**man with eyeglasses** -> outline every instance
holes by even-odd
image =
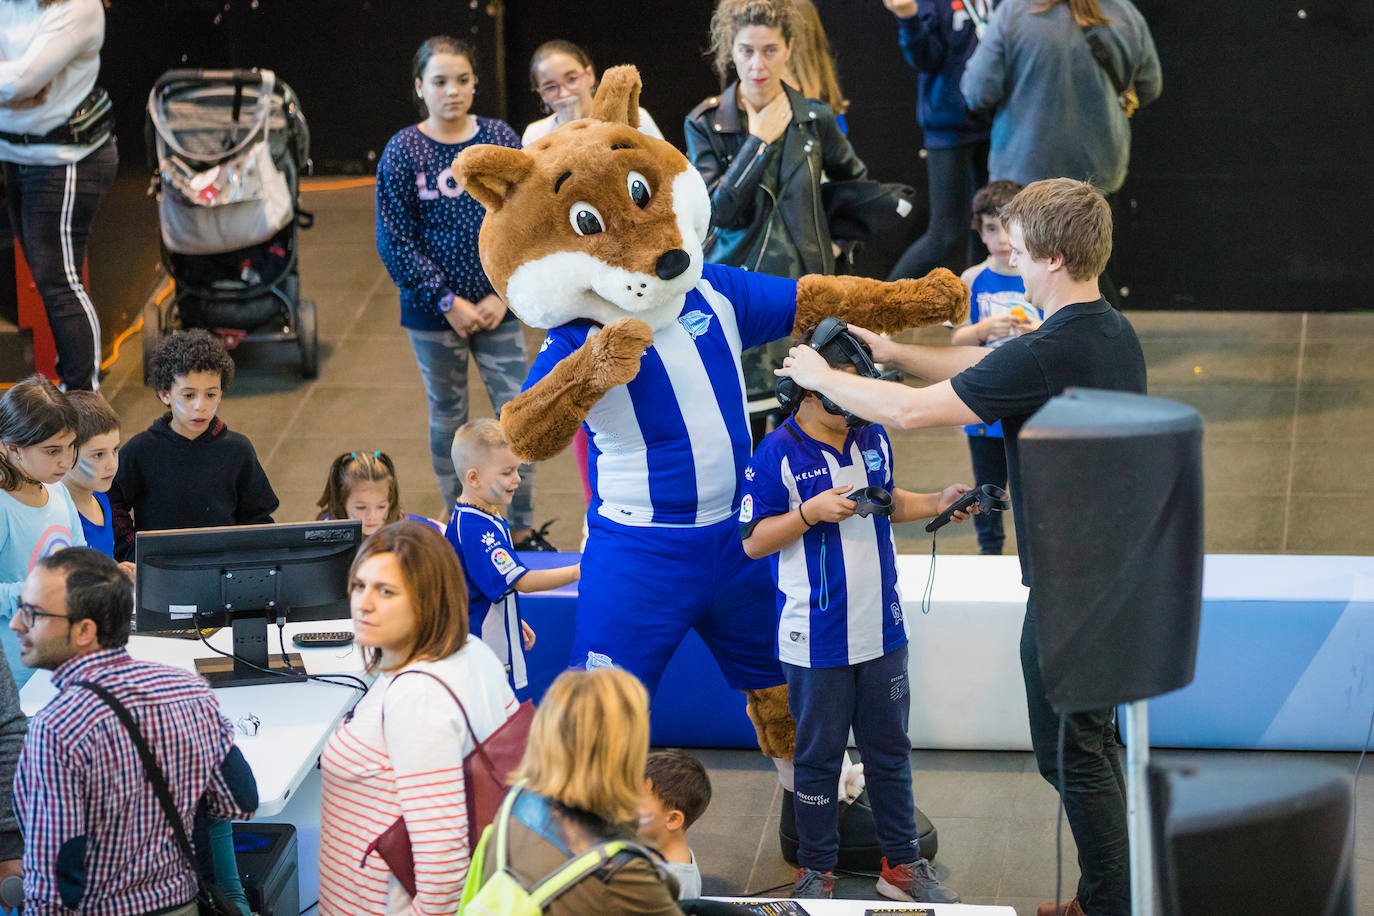
[[[198,884],[196,868],[183,856],[131,737],[110,705],[87,683],[103,688],[130,714],[158,762],[188,835],[201,802],[213,818],[240,819],[250,816],[257,804],[257,790],[250,768],[234,744],[234,727],[221,713],[210,687],[190,672],[132,658],[126,649],[134,605],[129,581],[112,559],[96,550],[65,548],[38,562],[27,578],[10,628],[18,635],[24,666],[50,670],[58,695],[33,717],[13,781],[15,810],[24,836],[23,885],[26,914],[58,914],[76,910],[120,916],[195,916]]]

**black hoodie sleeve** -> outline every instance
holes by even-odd
[[[245,438],[247,453],[240,467],[237,483],[237,505],[235,511],[235,524],[269,524],[273,522],[272,513],[279,507],[279,501],[262,467],[250,442]]]

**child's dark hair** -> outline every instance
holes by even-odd
[[[222,393],[228,391],[234,376],[234,363],[220,339],[205,329],[175,331],[159,343],[150,361],[148,383],[156,393],[170,392],[176,379],[197,372],[218,373]]]
[[[711,784],[705,768],[697,759],[679,750],[654,751],[647,756],[645,774],[651,785],[653,794],[662,803],[665,810],[676,810],[681,812],[684,820],[683,829],[690,828],[706,810],[712,795]]]
[[[1009,180],[994,180],[976,192],[972,202],[972,217],[971,228],[979,232],[982,228],[982,218],[987,217],[1001,218],[1001,210],[1025,186],[1021,183]]]
[[[398,479],[393,461],[386,453],[378,451],[342,453],[334,460],[330,467],[327,483],[317,504],[321,509],[318,519],[348,519],[347,502],[350,494],[356,485],[373,483],[386,485],[390,504],[385,523],[389,524],[403,519],[405,515],[400,505]]]
[[[853,360],[835,337],[827,344],[817,350],[831,368],[844,369],[854,366]],[[799,339],[799,344],[810,345],[818,325],[806,330]],[[850,335],[862,350],[871,358],[872,352],[870,346],[855,335]]]
[[[67,399],[75,410],[77,417],[76,437],[75,446],[78,450],[94,437],[118,430],[120,426],[119,416],[101,394],[88,391],[76,391],[67,395]]]
[[[76,432],[78,428],[77,413],[66,396],[50,381],[41,375],[36,374],[11,387],[0,400],[0,444],[21,447],[36,445],[64,432]],[[20,469],[11,464],[0,448],[0,490],[12,491],[24,484],[33,482]]]
[[[536,69],[543,58],[551,54],[558,53],[566,54],[574,59],[583,67],[594,67],[592,59],[586,50],[573,42],[561,39],[553,39],[545,42],[538,46],[532,55],[529,69],[531,89],[537,92],[539,88],[536,81]]]
[[[468,42],[452,36],[440,34],[427,38],[416,51],[412,63],[412,76],[415,81],[423,80],[424,71],[435,54],[448,54],[465,57],[475,74],[478,64],[474,47]],[[428,110],[423,101],[417,99],[417,105],[423,117],[428,117]]]

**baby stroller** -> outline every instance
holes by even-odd
[[[161,337],[179,328],[204,328],[218,334],[230,350],[244,342],[296,341],[305,378],[315,378],[319,369],[315,303],[300,297],[296,230],[311,226],[312,216],[299,208],[298,173],[309,164],[309,130],[294,91],[270,70],[169,70],[158,79],[148,98],[146,134],[149,166],[155,172],[151,192],[158,200],[162,261],[175,287],[165,312],[158,301],[145,304],[142,332],[146,381],[149,361]]]

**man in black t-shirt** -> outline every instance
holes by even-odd
[[[874,359],[935,383],[920,389],[832,370],[810,347],[794,347],[777,374],[792,377],[802,388],[824,394],[841,407],[881,424],[909,429],[1002,421],[1023,581],[1031,589],[1021,640],[1021,654],[1033,747],[1041,774],[1060,791],[1079,853],[1081,875],[1076,898],[1057,910],[1052,903],[1039,907],[1038,916],[1123,915],[1131,912],[1125,794],[1112,708],[1066,716],[1063,773],[1059,772],[1056,758],[1059,718],[1044,696],[1036,639],[1038,586],[1031,576],[1017,439],[1022,425],[1046,402],[1070,386],[1145,393],[1147,372],[1139,343],[1131,324],[1100,297],[1098,278],[1111,252],[1112,215],[1104,198],[1088,184],[1068,179],[1050,179],[1029,184],[1001,212],[1012,246],[1011,264],[1021,271],[1027,299],[1047,316],[1040,328],[992,349],[980,347],[931,347],[900,344],[853,326],[849,329],[872,347]],[[1072,498],[1073,481],[1064,481],[1065,498]]]

